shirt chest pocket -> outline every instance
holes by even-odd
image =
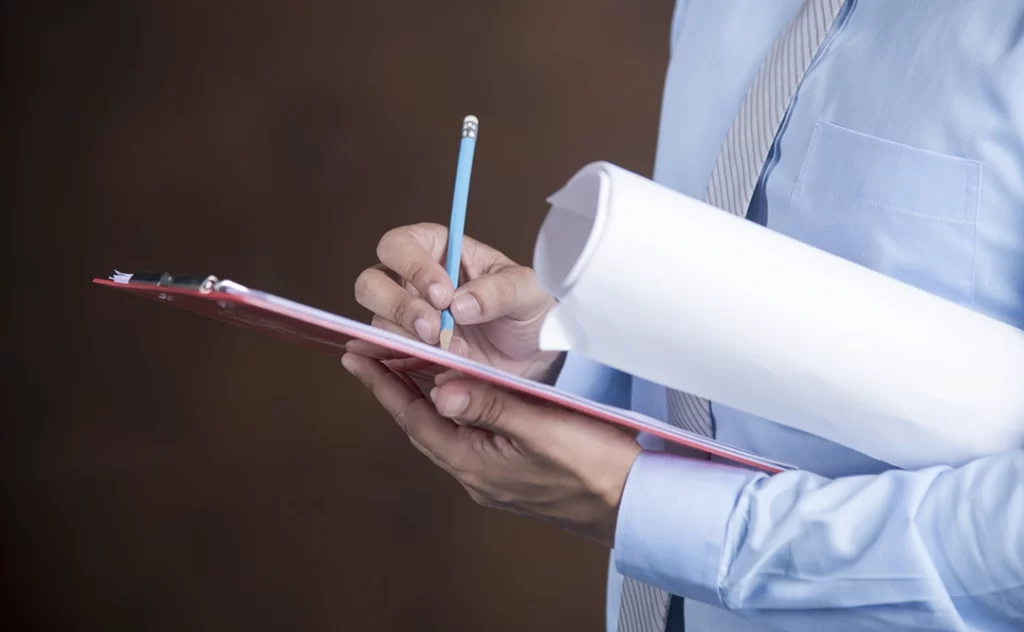
[[[970,304],[973,299],[977,217],[982,170],[981,163],[888,141],[822,121],[817,123],[787,208],[769,209],[769,226],[773,229],[917,287],[962,304]]]

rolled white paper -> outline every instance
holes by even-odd
[[[555,195],[535,246],[534,267],[543,285],[560,301],[543,326],[540,344],[544,350],[570,350],[633,375],[814,434],[902,468],[914,469],[938,464],[959,465],[978,457],[1024,447],[1024,331],[730,214],[610,164],[599,161],[583,168]]]

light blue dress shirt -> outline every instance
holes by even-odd
[[[648,436],[624,489],[609,575],[608,630],[616,629],[621,575],[631,576],[685,598],[687,632],[750,630],[1024,630],[1024,451],[984,458],[959,469],[940,467],[909,473],[791,428],[713,404],[717,438],[803,469],[770,477],[717,462],[695,461],[663,452],[660,444]],[[748,219],[1024,329],[1024,0],[848,0],[791,103],[752,201]],[[702,198],[718,151],[747,88],[771,45],[802,0],[680,0],[675,9],[654,179],[690,196]],[[665,419],[665,389],[570,355],[557,384],[562,388]]]

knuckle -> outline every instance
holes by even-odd
[[[398,227],[388,231],[382,236],[377,245],[376,252],[377,256],[380,261],[385,263],[393,249],[393,245],[396,241],[406,229],[405,227]]]
[[[461,483],[469,490],[473,493],[479,494],[480,490],[480,482],[478,474],[474,472],[455,467],[453,471]]]
[[[408,281],[415,286],[419,285],[423,280],[428,271],[427,266],[422,262],[417,261],[410,263],[406,272]]]
[[[481,494],[481,499],[480,504],[484,507],[491,509],[505,509],[511,506],[511,503],[508,499],[508,495],[505,493],[498,490],[489,490],[487,493]]]
[[[442,231],[446,234],[446,229],[436,224],[415,224],[391,229],[382,236],[377,246],[377,256],[381,263],[398,273],[402,280],[415,285],[421,285],[429,274],[433,263],[427,253],[431,250],[430,246],[439,240],[444,243]]]
[[[490,495],[480,491],[478,487],[468,482],[462,482],[471,499],[478,505],[485,508],[496,508],[496,505]]]
[[[404,298],[395,303],[390,315],[392,321],[399,324],[403,325],[406,323],[406,319],[410,311],[409,302],[408,300]]]
[[[502,306],[511,306],[516,304],[519,299],[519,286],[511,273],[496,275],[494,287],[496,301]]]
[[[411,284],[403,280],[399,282],[402,288],[409,293],[411,297],[418,298],[423,298],[420,292]]]
[[[410,444],[419,452],[433,461],[432,455],[431,454],[422,443],[421,443],[414,437],[407,435],[407,438]]]
[[[492,393],[488,393],[481,398],[478,419],[486,425],[494,425],[504,416],[504,403],[501,398]]]
[[[514,499],[511,494],[504,490],[500,489],[494,489],[488,493],[489,498],[488,499],[492,507],[499,508],[508,507],[512,505],[514,501]]]
[[[475,490],[469,485],[464,483],[463,485],[472,501],[478,505],[485,506],[485,498],[480,493]]]
[[[447,244],[447,237],[448,227],[434,222],[421,222],[409,226],[409,236],[418,242],[426,249],[429,250],[439,244]]]
[[[445,455],[449,473],[464,483],[469,480],[475,480],[477,475],[467,464],[462,450],[456,449],[447,452]]]
[[[392,413],[392,417],[398,427],[409,436],[409,421],[407,416],[408,414],[406,409],[402,408]]]
[[[430,236],[437,237],[447,237],[447,227],[435,222],[420,222],[414,226],[423,233]]]
[[[372,327],[379,329],[388,329],[388,326],[392,323],[388,319],[382,316],[378,315],[374,315],[370,323]]]
[[[429,449],[413,436],[409,435],[407,437],[411,445],[420,453],[425,456],[435,465],[447,472],[449,471],[445,463],[436,457]]]
[[[359,274],[354,284],[354,294],[357,301],[360,305],[364,305],[372,292],[372,271],[368,269]]]

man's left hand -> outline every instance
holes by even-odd
[[[415,447],[462,484],[476,503],[543,520],[612,547],[619,503],[628,472],[641,448],[632,435],[608,424],[544,403],[539,403],[468,378],[450,374],[441,375],[428,400],[412,385],[374,359],[348,352],[342,359],[343,365],[368,388],[408,436]]]

